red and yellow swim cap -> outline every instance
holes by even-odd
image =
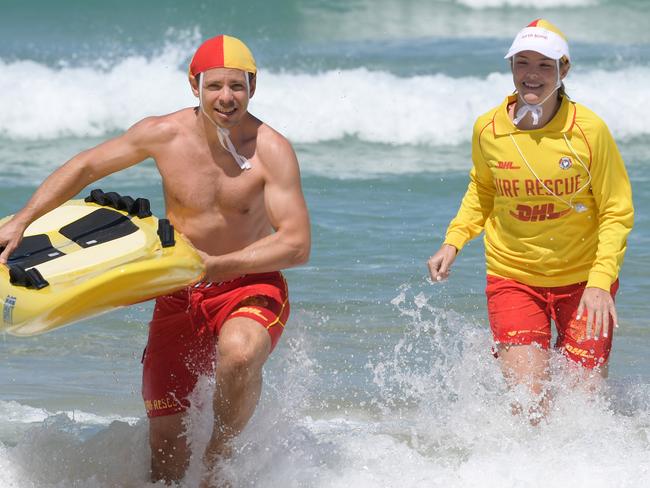
[[[190,73],[194,76],[207,70],[214,68],[230,68],[239,69],[256,75],[256,64],[251,52],[245,44],[237,38],[225,35],[220,35],[204,41],[196,51],[190,63]]]

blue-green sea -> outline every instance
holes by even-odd
[[[223,32],[244,39],[256,55],[259,71],[257,89],[249,110],[288,137],[297,151],[313,227],[313,249],[309,265],[287,271],[292,303],[292,317],[265,370],[265,388],[257,411],[223,471],[233,487],[393,488],[551,487],[650,487],[650,192],[646,189],[650,179],[650,3],[642,0],[253,0],[239,2],[148,0],[133,2],[0,0],[0,216],[16,212],[49,173],[80,151],[120,133],[144,116],[170,112],[195,103],[186,78],[188,58],[201,40]],[[448,282],[433,285],[427,278],[426,259],[438,248],[467,184],[473,119],[500,102],[514,87],[503,56],[517,30],[540,16],[555,22],[569,37],[573,66],[565,85],[572,98],[590,107],[608,123],[626,162],[634,193],[636,224],[630,237],[617,302],[619,317],[607,383],[595,392],[582,387],[576,372],[558,359],[552,372],[555,401],[549,418],[536,427],[510,412],[512,402],[527,400],[524,391],[508,390],[490,351],[491,339],[485,310],[483,244],[479,238],[464,249]],[[30,339],[0,334],[0,488],[148,487],[147,421],[140,395],[141,358],[152,304],[144,303]],[[97,183],[96,187],[151,199],[154,213],[164,213],[160,182],[152,160]],[[200,412],[194,412],[188,434],[199,453],[208,426]],[[181,486],[197,487],[200,457],[197,453]]]

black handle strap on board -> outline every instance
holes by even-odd
[[[148,199],[144,198],[138,198],[134,199],[129,196],[122,196],[118,193],[114,192],[105,192],[100,189],[93,189],[88,197],[84,199],[85,202],[92,203],[113,208],[117,210],[123,210],[129,213],[129,215],[141,218],[145,218],[151,216],[150,203]]]
[[[18,265],[9,265],[10,277],[10,283],[15,286],[20,286],[35,289],[41,289],[50,285],[43,277],[37,268],[26,269]]]
[[[158,222],[158,229],[157,233],[160,239],[163,248],[167,247],[171,247],[175,245],[174,230],[173,226],[168,219],[160,219]]]
[[[142,198],[137,198],[134,202],[131,210],[128,214],[136,216],[139,218],[144,218],[148,217],[152,215],[150,208],[150,203],[148,199]]]

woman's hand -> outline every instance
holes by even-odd
[[[427,262],[431,278],[435,282],[441,281],[447,279],[449,276],[450,269],[456,257],[458,250],[453,246],[448,244],[444,244]]]
[[[577,311],[576,321],[580,319],[585,311],[587,315],[586,334],[586,339],[591,339],[593,329],[593,339],[598,340],[602,329],[603,337],[607,338],[609,334],[610,316],[613,320],[614,327],[618,327],[618,322],[616,310],[613,298],[609,292],[600,288],[594,287],[587,287],[583,293]]]

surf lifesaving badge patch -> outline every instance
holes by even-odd
[[[561,158],[560,157],[559,164],[560,168],[564,170],[568,169],[572,167],[572,161],[570,157],[565,156]]]

